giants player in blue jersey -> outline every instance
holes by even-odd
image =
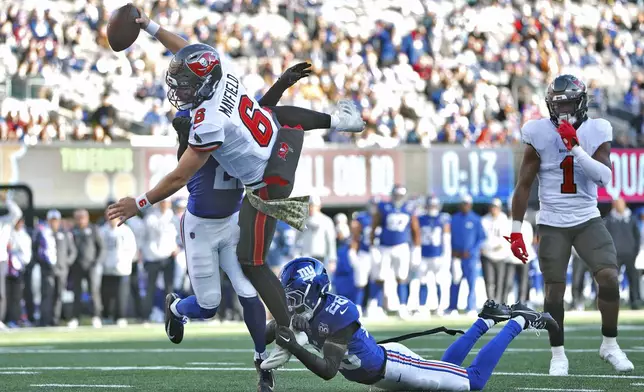
[[[402,319],[409,316],[407,305],[409,293],[409,284],[408,280],[412,256],[416,263],[420,258],[420,232],[414,205],[405,201],[406,188],[399,185],[394,185],[391,195],[391,201],[379,203],[377,212],[373,216],[372,225],[371,244],[374,245],[375,235],[375,228],[381,227],[380,243],[381,261],[379,276],[379,281],[384,281],[392,270],[397,281],[391,280],[384,282],[385,295],[391,308],[392,298],[397,294],[390,288],[397,287],[399,304],[399,314]],[[413,244],[414,252],[410,249],[410,243]]]
[[[217,161],[214,157],[209,157],[206,163],[189,180],[187,186],[189,193],[187,209],[181,220],[181,237],[184,245],[191,284],[195,294],[181,300],[176,293],[168,294],[165,307],[165,332],[172,343],[180,344],[184,335],[184,323],[189,319],[209,319],[215,316],[221,300],[220,267],[229,278],[243,308],[244,319],[255,345],[255,363],[259,375],[258,392],[272,391],[275,385],[272,370],[262,370],[260,366],[263,360],[267,358],[265,340],[265,329],[266,317],[265,308],[252,284],[244,274],[237,259],[236,250],[239,239],[238,219],[243,197],[244,188],[239,180],[230,176]],[[306,63],[289,68],[280,79],[259,101],[262,105],[275,105],[279,100],[286,89],[308,74]],[[188,136],[191,126],[191,120],[188,113],[180,113],[173,123],[179,137],[178,159],[184,153],[188,145]]]
[[[354,282],[356,289],[355,298],[355,302],[361,315],[363,311],[362,306],[365,305],[365,292],[369,283],[369,294],[370,298],[375,299],[376,303],[371,306],[370,313],[377,312],[377,301],[382,295],[382,285],[375,284],[379,272],[380,256],[376,246],[371,246],[372,217],[377,211],[379,201],[373,197],[369,202],[367,210],[356,212],[351,223],[351,241],[349,254],[349,258],[354,271]],[[381,230],[376,227],[376,231]],[[380,312],[383,313],[380,307]],[[375,236],[378,237],[377,232]]]
[[[437,314],[441,316],[447,308],[449,299],[451,251],[450,216],[445,213],[441,213],[441,207],[439,199],[434,195],[426,199],[425,212],[418,217],[421,235],[421,254],[422,258],[419,265],[415,267],[410,288],[410,293],[416,293],[416,286],[419,286],[419,315],[426,316],[431,312],[427,302],[428,292],[436,293],[438,299]]]
[[[358,310],[355,304],[343,297],[328,293],[330,282],[323,264],[318,260],[304,257],[293,260],[284,267],[280,279],[285,288],[291,311],[297,314],[293,319],[293,328],[306,332],[310,344],[321,351],[321,357],[304,348],[300,337],[296,337],[291,329],[269,323],[267,329],[267,343],[274,338],[277,344],[289,350],[311,371],[325,380],[332,379],[339,371],[347,380],[387,390],[430,390],[457,391],[482,390],[492,374],[493,370],[511,341],[525,329],[558,329],[557,324],[549,314],[537,312],[519,303],[510,307],[487,301],[474,324],[446,350],[440,361],[424,359],[400,343],[390,343],[378,344],[360,323]],[[488,344],[483,347],[468,368],[461,367],[462,363],[476,342],[495,324],[506,321],[506,325]]]

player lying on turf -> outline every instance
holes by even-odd
[[[216,315],[221,299],[220,267],[229,278],[243,308],[244,319],[255,346],[254,361],[259,374],[258,392],[272,392],[275,385],[273,371],[260,369],[260,364],[267,358],[265,338],[266,315],[264,305],[259,299],[256,291],[244,274],[238,262],[235,249],[239,240],[238,217],[244,190],[238,179],[229,176],[214,158],[210,157],[206,163],[188,182],[187,187],[189,194],[187,209],[181,220],[181,233],[192,288],[195,294],[181,299],[175,293],[167,294],[165,304],[165,331],[170,341],[176,344],[181,343],[184,335],[184,323],[189,319],[210,319]],[[285,90],[302,78],[308,76],[311,64],[301,63],[288,69],[258,102],[262,106],[277,104]],[[189,111],[178,113],[172,124],[178,134],[179,144],[177,154],[178,160],[187,149],[190,130],[192,126]]]
[[[426,360],[406,347],[398,343],[377,344],[373,337],[360,325],[357,306],[346,298],[328,293],[330,281],[322,263],[312,258],[298,258],[288,263],[282,271],[280,279],[285,288],[290,309],[297,314],[293,318],[293,329],[306,331],[310,344],[321,350],[323,357],[308,351],[298,342],[292,330],[269,322],[267,330],[267,338],[274,337],[277,344],[287,348],[310,370],[325,380],[332,379],[339,371],[347,380],[388,390],[434,390],[455,391],[482,390],[492,374],[493,370],[511,341],[525,329],[541,329],[554,330],[558,328],[557,324],[549,314],[535,311],[520,303],[510,307],[488,300],[473,325],[447,349],[440,361]],[[478,339],[498,322],[508,322],[496,336],[482,348],[469,367],[461,367],[462,363]]]
[[[279,325],[288,326],[290,322],[284,291],[278,279],[265,262],[278,219],[303,227],[308,204],[300,198],[288,199],[293,189],[296,169],[303,146],[304,136],[302,130],[323,129],[351,132],[360,132],[365,128],[361,113],[351,101],[339,101],[337,113],[327,114],[292,106],[262,107],[245,89],[231,62],[222,56],[213,48],[204,44],[189,44],[184,39],[153,22],[139,9],[140,17],[135,20],[146,32],[158,39],[174,55],[169,65],[165,80],[169,88],[168,99],[178,110],[191,110],[192,126],[189,134],[188,147],[174,170],[162,178],[154,188],[136,198],[123,198],[108,208],[109,219],[119,218],[122,222],[177,192],[213,156],[227,174],[239,180],[246,191],[240,210],[238,224],[240,232],[236,252],[242,270],[257,291]],[[269,356],[274,362],[283,363],[290,355],[278,346]]]

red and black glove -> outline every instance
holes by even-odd
[[[523,238],[522,233],[518,232],[514,232],[516,233],[511,233],[511,237],[504,236],[505,239],[511,244],[511,248],[513,255],[517,258],[522,261],[523,264],[526,264],[528,260],[528,255],[526,247]]]
[[[576,133],[576,130],[568,121],[562,120],[557,130],[564,144],[569,151],[575,146],[580,144],[579,143]]]

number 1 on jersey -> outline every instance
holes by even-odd
[[[563,170],[563,182],[561,185],[561,194],[577,194],[577,187],[574,181],[574,156],[570,155],[564,158],[559,167]]]

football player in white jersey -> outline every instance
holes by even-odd
[[[572,75],[560,75],[548,86],[546,102],[551,117],[527,122],[522,129],[522,140],[526,145],[516,187],[512,201],[512,232],[509,238],[514,255],[525,263],[529,257],[521,232],[531,186],[536,176],[539,181],[539,192],[540,210],[537,216],[538,232],[540,239],[538,257],[545,284],[544,310],[552,315],[561,328],[557,331],[549,331],[552,354],[549,375],[567,375],[569,365],[564,350],[564,295],[566,283],[566,272],[573,245],[593,273],[598,286],[598,307],[601,313],[603,340],[599,351],[600,357],[608,362],[619,372],[632,371],[634,367],[616,342],[618,323],[619,299],[618,271],[614,243],[601,218],[597,205],[597,186],[605,186],[612,178],[610,155],[613,128],[607,120],[587,118],[588,96],[585,84]]]
[[[183,187],[194,174],[213,156],[226,173],[240,181],[247,190],[239,215],[240,237],[236,252],[243,271],[258,292],[279,325],[289,327],[290,321],[283,286],[265,262],[266,256],[277,222],[275,215],[286,216],[293,212],[281,209],[279,204],[268,206],[261,200],[276,200],[288,198],[293,188],[293,182],[304,139],[302,130],[331,128],[339,131],[360,132],[364,129],[364,123],[356,106],[350,101],[339,101],[338,112],[331,115],[291,106],[260,107],[256,100],[248,95],[229,61],[221,57],[214,48],[203,44],[189,44],[184,39],[153,22],[139,9],[140,17],[136,20],[146,32],[155,37],[174,54],[166,74],[166,82],[169,86],[168,99],[178,110],[191,110],[192,126],[189,137],[189,147],[181,157],[177,168],[163,178],[153,189],[137,198],[126,198],[109,207],[110,219],[119,218],[124,221],[157,202],[170,196]],[[291,356],[283,349],[276,349],[262,365],[280,366]],[[254,195],[252,199],[258,207],[254,207],[249,198],[250,192]]]

